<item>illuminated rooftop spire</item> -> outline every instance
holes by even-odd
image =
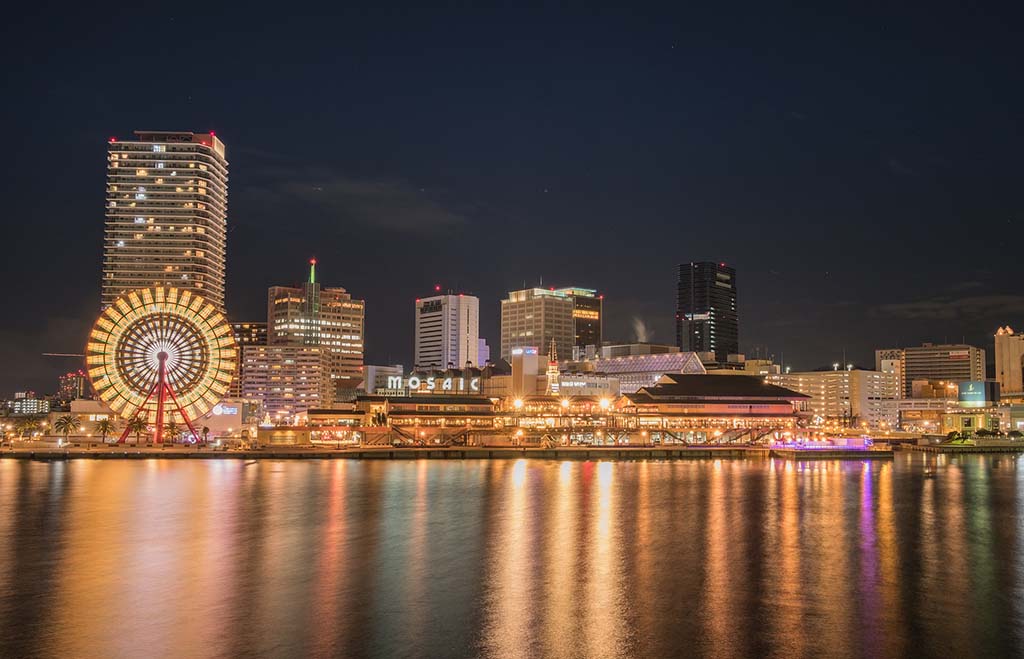
[[[315,283],[315,267],[317,262],[315,258],[310,258],[310,268],[309,283]]]

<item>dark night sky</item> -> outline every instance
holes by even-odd
[[[606,294],[607,338],[630,340],[635,317],[653,329],[653,341],[673,342],[675,266],[689,260],[723,260],[737,267],[742,348],[771,352],[796,368],[813,368],[842,358],[872,365],[874,347],[963,338],[988,348],[998,324],[1024,324],[1022,280],[1021,76],[1020,16],[976,9],[863,7],[820,14],[726,5],[714,15],[685,8],[614,10],[340,10],[334,15],[304,15],[290,5],[253,3],[242,12],[203,8],[191,16],[138,9],[86,10],[79,16],[38,7],[8,17],[3,29],[4,210],[5,305],[0,330],[0,397],[20,388],[52,391],[56,375],[74,364],[40,357],[41,352],[78,352],[98,311],[106,140],[139,129],[214,131],[227,143],[230,166],[228,310],[232,319],[264,319],[266,286],[299,282],[309,256],[319,257],[321,279],[367,300],[367,362],[411,362],[414,299],[438,284],[480,295],[482,333],[496,346],[499,300],[506,290],[536,283],[597,287]]]

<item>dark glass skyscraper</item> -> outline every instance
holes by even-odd
[[[677,344],[682,351],[713,352],[717,361],[726,361],[727,355],[739,353],[736,278],[735,270],[723,263],[703,262],[692,262],[679,265],[676,323]]]

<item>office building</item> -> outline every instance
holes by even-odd
[[[703,353],[713,352],[718,362],[726,362],[728,355],[739,353],[739,340],[736,277],[735,270],[723,263],[703,262],[692,262],[679,265],[676,316],[677,344],[682,351]]]
[[[415,332],[414,363],[416,368],[446,368],[450,366],[460,368],[468,364],[472,366],[480,365],[479,351],[480,347],[479,328],[479,300],[475,296],[460,294],[445,294],[415,300]]]
[[[251,344],[242,346],[242,398],[259,402],[272,422],[293,422],[296,416],[304,414],[308,409],[328,407],[334,402],[334,389],[328,373],[331,354],[324,348],[316,346],[288,345],[267,345]]]
[[[478,366],[481,367],[485,366],[490,360],[490,347],[485,338],[480,338],[478,342]]]
[[[765,378],[767,382],[810,396],[807,407],[812,416],[811,423],[816,427],[833,425],[842,428],[857,428],[861,427],[890,429],[896,427],[898,422],[899,382],[894,374],[852,368],[848,369],[835,369],[831,370],[767,374]]]
[[[603,295],[598,295],[596,290],[577,287],[556,288],[555,293],[564,295],[573,300],[573,323],[574,347],[584,349],[588,346],[600,347],[602,343],[603,305]],[[566,356],[572,353],[560,353]]]
[[[995,377],[1000,386],[1003,398],[1019,398],[1024,397],[1024,334],[1015,333],[1011,327],[1007,326],[998,329],[994,337],[995,359]]]
[[[227,201],[228,166],[224,144],[212,133],[136,131],[134,140],[109,139],[102,291],[102,307],[106,307],[126,291],[153,286],[172,286],[202,295],[223,313],[226,257]]]
[[[355,389],[362,381],[365,301],[355,299],[343,288],[324,288],[316,279],[316,259],[310,261],[309,279],[300,287],[274,286],[268,290],[268,318],[267,339],[268,345],[314,346],[323,348],[327,362],[326,374],[332,382],[334,389]]]
[[[911,396],[910,392],[904,385],[905,380],[904,376],[905,356],[903,349],[887,349],[885,350],[876,350],[875,366],[875,370],[886,373],[893,374],[899,384],[900,393],[900,397],[905,399]]]
[[[509,361],[514,349],[531,347],[536,348],[541,347],[546,352],[554,339],[557,354],[567,357],[572,355],[575,342],[574,319],[574,299],[565,293],[551,289],[534,288],[509,292],[508,299],[501,300],[501,334],[500,357]]]
[[[379,391],[388,389],[389,378],[399,377],[400,379],[404,374],[404,367],[400,364],[394,365],[364,365],[363,375],[364,379],[360,388],[367,394],[375,394]]]
[[[902,376],[900,394],[904,399],[912,396],[914,380],[947,382],[980,381],[986,378],[985,350],[965,344],[939,344],[925,343],[920,346],[912,347],[876,350],[876,370],[889,372]]]
[[[242,394],[242,351],[245,346],[252,345],[267,345],[267,322],[236,322],[231,324],[233,336],[239,351],[239,358],[236,363],[234,375],[228,393],[228,398],[240,398]]]

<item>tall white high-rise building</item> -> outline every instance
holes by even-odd
[[[431,367],[446,368],[450,364],[460,369],[468,363],[474,366],[479,366],[479,301],[477,297],[463,294],[456,295],[449,294],[417,299],[415,307],[415,350],[414,363],[418,368]]]
[[[158,285],[188,289],[206,298],[223,312],[225,284],[228,163],[225,156],[225,145],[212,133],[136,131],[134,140],[109,139],[102,293],[102,306],[106,307],[126,291]]]

